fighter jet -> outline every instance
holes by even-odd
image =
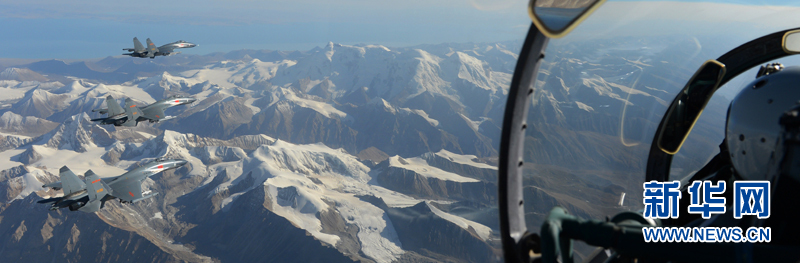
[[[132,127],[137,125],[141,121],[150,121],[151,123],[174,118],[174,116],[166,116],[164,110],[167,108],[180,105],[191,104],[197,100],[190,97],[184,97],[174,96],[166,99],[160,100],[152,104],[140,107],[128,97],[125,101],[125,108],[122,108],[114,98],[109,95],[106,100],[107,108],[91,110],[94,112],[98,112],[101,114],[107,114],[108,116],[104,118],[97,118],[91,120],[105,124],[112,124],[116,126],[123,126]]]
[[[181,40],[167,44],[157,47],[154,44],[150,39],[146,39],[147,47],[143,46],[135,36],[133,40],[134,44],[134,48],[124,48],[123,50],[133,53],[126,53],[122,55],[125,55],[135,57],[146,58],[148,57],[152,59],[156,56],[166,56],[178,54],[181,52],[174,52],[173,54],[174,49],[181,48],[190,48],[198,46],[198,45]]]
[[[188,161],[177,159],[157,159],[142,166],[115,177],[101,178],[90,170],[85,173],[84,180],[80,180],[66,165],[60,169],[60,181],[43,185],[56,190],[63,189],[64,196],[60,197],[41,200],[37,203],[51,204],[50,210],[55,210],[66,207],[73,211],[80,211],[90,213],[95,212],[104,206],[105,202],[117,198],[122,203],[133,203],[153,197],[158,193],[147,194],[142,192],[141,185],[144,179],[160,172],[184,166]]]

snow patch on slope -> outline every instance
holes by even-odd
[[[285,218],[298,227],[307,231],[317,239],[334,246],[340,239],[337,235],[322,233],[322,227],[321,222],[316,215],[324,210],[328,210],[328,206],[322,200],[323,194],[315,189],[310,189],[307,187],[298,187],[294,186],[295,181],[285,178],[271,178],[264,184],[268,186],[268,192],[272,201],[272,211],[280,216]]]
[[[32,163],[27,167],[46,167],[47,171],[53,174],[59,174],[60,167],[67,165],[75,174],[80,175],[84,174],[87,170],[91,170],[101,177],[107,177],[118,176],[128,171],[126,169],[106,164],[101,157],[106,153],[105,147],[87,147],[86,151],[81,153],[66,149],[62,150],[36,145],[32,145],[35,151],[42,156],[41,160]]]
[[[330,104],[323,102],[302,98],[296,95],[294,91],[286,88],[278,88],[275,93],[275,96],[269,106],[271,106],[281,101],[287,100],[292,102],[298,106],[314,110],[327,117],[330,118],[334,115],[342,119],[347,117],[347,114],[337,109]]]
[[[396,167],[413,171],[421,175],[426,177],[458,182],[479,182],[479,180],[462,176],[454,173],[448,172],[432,166],[428,165],[427,161],[419,157],[407,158],[403,158],[399,156],[394,156],[389,158],[389,167]]]
[[[497,167],[474,161],[478,158],[474,155],[462,155],[453,153],[443,149],[435,154],[456,163],[473,166],[479,168],[481,168],[497,170]]]
[[[45,172],[39,169],[28,167],[29,172],[22,175],[23,176],[16,177],[8,181],[11,184],[21,184],[23,187],[22,191],[15,197],[11,201],[24,198],[36,191],[46,190],[42,187],[43,183],[36,177],[44,177],[46,176]]]
[[[358,236],[364,254],[378,262],[393,262],[403,254],[402,245],[395,229],[390,223],[388,215],[381,209],[369,203],[362,201],[357,198],[351,196],[349,197],[343,197],[343,201],[336,201],[337,209],[345,220],[349,223],[359,227]]]
[[[470,227],[473,228],[480,238],[484,240],[488,240],[491,234],[491,228],[488,227],[479,223],[462,218],[442,211],[435,207],[430,202],[426,202],[426,204],[433,213],[442,218],[453,223],[466,230],[468,230]]]

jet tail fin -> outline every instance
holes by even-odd
[[[152,58],[159,52],[159,50],[149,38],[146,41],[147,44],[147,48],[148,56]]]
[[[139,117],[143,117],[144,115],[140,109],[136,104],[134,101],[129,98],[128,97],[125,101],[125,112],[129,119],[125,122],[124,126],[134,126],[137,124],[137,120]]]
[[[83,190],[86,186],[84,182],[79,179],[67,166],[63,166],[60,170],[60,174],[59,174],[62,184],[64,194],[67,195]]]
[[[138,39],[139,38],[134,37],[133,41],[134,43],[134,49],[128,51],[134,51],[137,53],[142,53],[146,51],[145,47],[144,47]],[[149,42],[149,39],[148,40]]]
[[[89,202],[98,200],[102,200],[106,195],[111,194],[111,188],[107,187],[107,186],[97,174],[90,170],[85,173],[85,178],[84,183],[85,181],[87,193],[89,197]]]
[[[102,114],[108,114],[108,116],[113,116],[124,113],[125,111],[113,97],[109,95],[106,99],[106,103],[107,107],[106,109],[97,109],[92,111],[97,111],[101,113]]]

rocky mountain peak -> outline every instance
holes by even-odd
[[[29,136],[33,137],[38,136],[47,132],[58,126],[57,123],[31,116],[22,116],[10,111],[7,111],[0,116],[0,131],[7,133]]]
[[[49,80],[42,75],[29,69],[25,68],[20,68],[10,67],[0,72],[0,80],[5,80],[28,81],[35,81],[44,82]]]
[[[109,145],[113,143],[112,135],[104,128],[99,126],[91,121],[89,117],[86,113],[81,113],[70,117],[55,129],[49,133],[41,137],[39,141],[47,140],[43,144],[48,147],[79,152],[85,152],[88,148],[93,147]]]

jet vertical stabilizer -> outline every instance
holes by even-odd
[[[92,121],[99,121],[103,124],[123,125],[126,121],[130,119],[126,114],[126,112],[112,96],[108,96],[106,99],[107,108],[93,109],[92,112],[98,112],[101,114],[107,114],[107,118],[102,118],[92,119]]]
[[[109,117],[112,117],[121,114],[125,112],[124,110],[113,97],[109,95],[108,97],[107,95],[106,102],[107,108],[95,109],[92,110],[92,112],[97,112],[101,114],[108,114]]]
[[[101,200],[107,195],[112,194],[111,189],[107,186],[105,182],[101,180],[99,176],[94,173],[94,172],[90,170],[85,173],[85,182],[90,202],[93,200]]]
[[[134,37],[133,39],[134,45],[134,52],[139,53],[143,53],[147,50],[145,48],[138,39],[139,38]]]
[[[109,117],[124,113],[125,111],[113,97],[109,95],[106,99],[107,109],[107,113]]]
[[[131,127],[136,126],[138,122],[137,120],[138,118],[143,116],[144,115],[140,109],[134,101],[129,98],[128,97],[125,101],[125,112],[128,117],[127,121],[123,125]]]
[[[79,192],[85,189],[85,183],[78,178],[67,166],[63,166],[60,170],[60,175],[61,182],[63,189],[64,195],[67,196],[71,194]]]
[[[146,40],[147,46],[147,56],[153,59],[159,51],[159,50],[149,38]]]
[[[103,198],[107,196],[110,190],[100,178],[90,170],[85,173],[85,178],[84,182],[86,186],[86,190],[89,198],[89,201],[82,207],[78,209],[80,211],[90,213],[98,211],[103,205]]]

